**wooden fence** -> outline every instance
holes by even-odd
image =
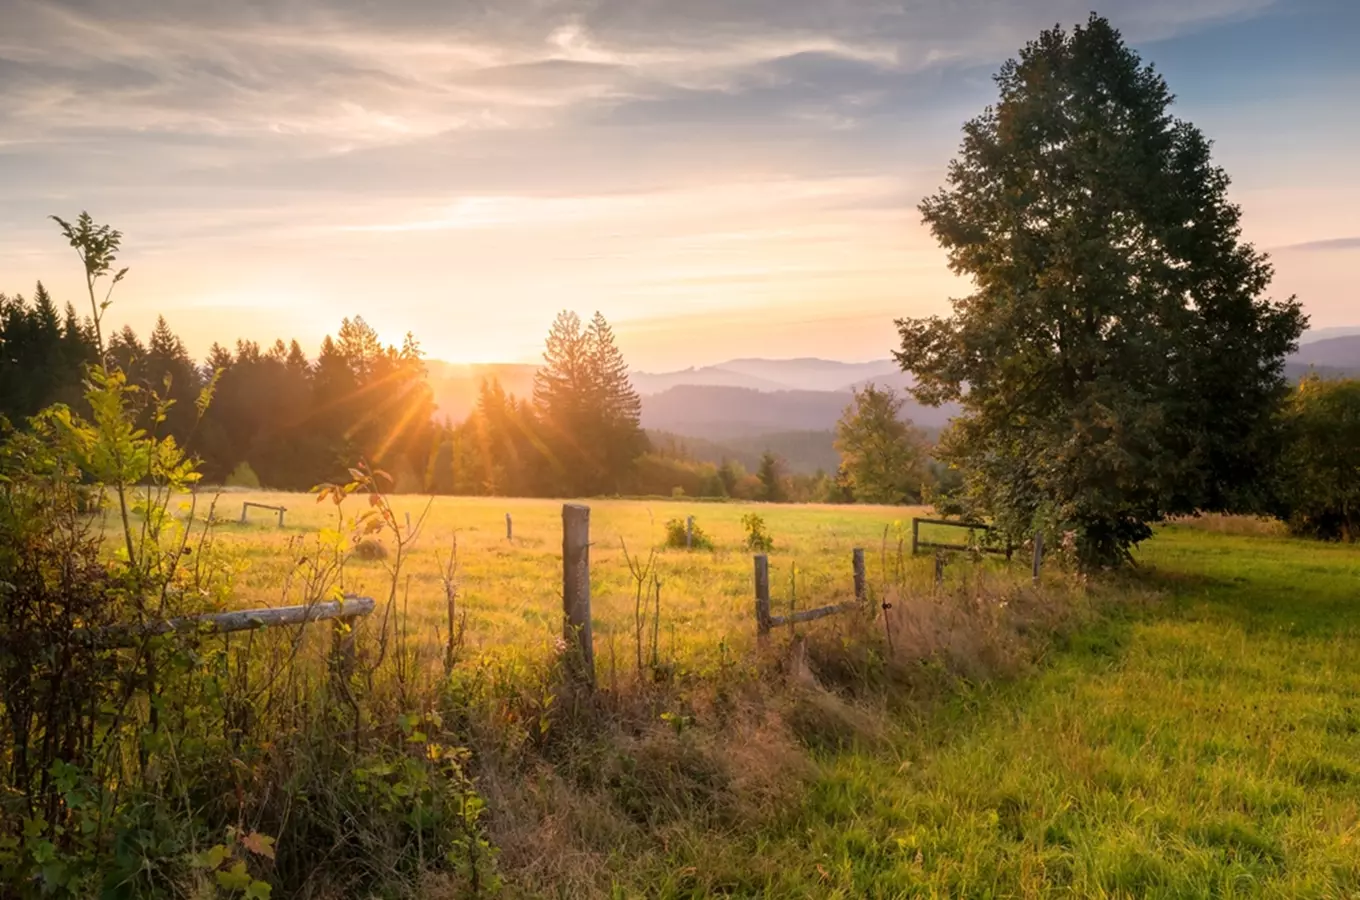
[[[975,531],[990,532],[993,526],[978,522],[964,522],[941,519],[923,518],[912,518],[912,533],[911,552],[914,557],[923,548],[962,551],[977,550],[981,552],[1003,554],[1010,560],[1014,548],[1008,543],[1003,547],[990,547],[982,545],[964,544],[952,544],[920,540],[920,525],[944,526],[967,529],[970,535]]]
[[[864,552],[862,548],[853,548],[852,553],[852,573],[855,602],[831,605],[795,611],[785,615],[772,615],[769,582],[768,556],[760,553],[754,557],[755,604],[758,638],[764,639],[774,627],[791,625],[811,621],[839,613],[862,608],[867,599],[867,586],[865,574]]]
[[[246,524],[248,510],[251,508],[263,509],[275,512],[277,516],[278,527],[282,528],[284,525],[284,516],[287,507],[270,505],[251,501],[247,501],[242,503],[242,509],[240,519],[240,524]]]
[[[921,548],[960,551],[977,551],[987,553],[1004,554],[1008,561],[1013,557],[1014,546],[1008,542],[1004,547],[977,546],[970,544],[952,544],[920,540],[920,525],[946,526],[967,529],[970,533],[978,530],[986,532],[993,530],[992,526],[977,522],[962,522],[949,520],[914,517],[912,521],[912,537],[911,552],[914,557]],[[1044,540],[1042,531],[1036,531],[1032,540],[1033,555],[1032,560],[1032,581],[1037,584],[1040,578],[1044,549]],[[943,577],[944,558],[937,555],[935,570],[936,583],[942,582]]]
[[[339,601],[300,606],[235,611],[171,619],[140,626],[105,629],[100,639],[115,646],[127,646],[144,636],[174,632],[227,633],[267,627],[302,625],[326,620],[335,621],[333,654],[342,661],[353,660],[353,627],[359,618],[373,613],[375,600],[364,597],[347,597]],[[591,689],[596,683],[592,628],[589,551],[590,508],[582,504],[563,504],[562,584],[563,630],[569,672],[574,681]],[[855,602],[828,605],[774,616],[771,611],[768,555],[754,555],[755,613],[758,639],[765,640],[773,628],[806,622],[865,607],[868,597],[864,549],[854,547],[850,563]],[[918,534],[921,523],[988,530],[985,524],[914,518],[912,553],[922,548],[969,550],[970,546],[921,541]],[[1042,534],[1035,534],[1033,576],[1038,581],[1043,551]],[[284,508],[248,502],[243,505],[242,521],[248,507],[261,507],[278,512],[281,526]],[[686,545],[693,546],[693,516],[686,520]],[[512,539],[512,521],[509,513],[505,514],[507,539]]]

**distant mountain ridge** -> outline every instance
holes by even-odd
[[[720,442],[796,432],[832,432],[854,389],[873,383],[903,392],[913,381],[892,359],[851,363],[813,358],[773,360],[744,357],[715,365],[661,373],[634,372],[631,378],[643,401],[642,424],[650,430]],[[439,415],[459,422],[474,410],[481,381],[495,377],[506,391],[522,398],[532,397],[534,364],[452,364],[431,359],[427,364]],[[1325,329],[1320,337],[1306,341],[1286,361],[1286,374],[1294,380],[1312,371],[1324,377],[1360,377],[1360,334],[1345,334],[1346,329]],[[902,415],[927,430],[943,427],[958,409],[952,406],[937,408],[922,407],[907,396]]]

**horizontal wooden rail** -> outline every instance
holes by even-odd
[[[764,642],[772,628],[812,621],[832,615],[864,608],[868,597],[868,592],[865,575],[864,552],[862,548],[852,548],[852,566],[853,584],[856,602],[837,604],[797,611],[784,615],[771,615],[768,556],[760,553],[754,557],[755,609],[758,639]]]
[[[173,618],[134,626],[114,626],[100,631],[100,641],[116,646],[128,644],[140,637],[177,632],[200,633],[229,633],[259,628],[308,624],[312,622],[339,619],[352,619],[372,613],[375,607],[375,600],[365,597],[347,597],[341,600],[305,605],[244,610]]]
[[[275,512],[278,518],[278,526],[283,528],[284,522],[284,516],[286,512],[286,507],[266,504],[250,501],[243,501],[242,506],[240,524],[245,524],[247,521],[247,513],[250,508],[263,509]]]
[[[912,533],[911,552],[914,557],[920,549],[930,549],[960,551],[976,550],[986,553],[996,553],[1011,558],[1014,548],[1008,544],[1004,547],[974,546],[920,540],[920,526],[923,524],[967,529],[971,532],[977,530],[988,532],[994,528],[986,523],[926,518],[912,518]]]
[[[925,518],[913,518],[913,523],[937,525],[984,530],[991,530],[993,526],[980,522],[971,522],[952,520]]]
[[[1013,554],[1013,548],[998,547],[975,546],[956,544],[949,544],[925,541],[917,541],[915,545],[917,549],[938,549],[960,551],[976,551],[984,553],[992,553],[1009,556]]]

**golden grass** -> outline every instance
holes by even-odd
[[[776,544],[769,557],[774,612],[846,601],[853,596],[851,553],[856,546],[867,549],[870,583],[884,583],[884,528],[890,532],[887,565],[891,571],[901,530],[909,535],[910,517],[927,514],[922,508],[693,502],[661,500],[591,500],[591,581],[596,654],[602,668],[613,655],[622,665],[633,656],[634,585],[621,547],[644,558],[655,548],[661,580],[661,655],[688,662],[714,658],[722,644],[728,652],[749,648],[755,636],[752,554],[745,549],[742,516],[754,512],[764,517]],[[402,601],[408,590],[412,625],[435,641],[447,621],[440,570],[457,540],[459,607],[468,614],[466,644],[470,652],[493,655],[546,651],[561,633],[561,500],[395,496],[390,499],[402,527],[409,512],[413,526],[428,511],[415,548],[403,564]],[[335,506],[308,494],[231,491],[217,496],[215,542],[239,562],[234,602],[241,607],[271,606],[294,602],[282,593],[299,546],[337,524]],[[346,565],[344,590],[386,600],[395,547],[389,536],[383,538],[389,557],[386,561],[351,558]],[[666,520],[693,515],[716,545],[712,552],[663,549]],[[271,513],[252,510],[248,525],[238,524],[242,501],[287,506],[286,526],[279,530]],[[348,500],[344,512],[351,517],[366,508],[365,497]],[[200,496],[196,515],[202,518],[213,496]],[[513,516],[513,540],[505,537],[505,514]]]

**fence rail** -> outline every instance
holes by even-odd
[[[981,552],[1005,555],[1007,559],[1011,559],[1014,548],[1008,543],[1003,547],[976,546],[967,544],[953,544],[920,540],[920,525],[929,525],[946,526],[966,529],[971,532],[978,531],[988,532],[993,530],[992,526],[978,522],[965,522],[928,518],[912,518],[912,556],[917,555],[920,548],[962,551],[977,550]]]
[[[756,598],[755,602],[758,639],[765,639],[772,628],[812,621],[829,616],[863,608],[867,598],[867,588],[865,574],[864,552],[862,548],[854,548],[852,552],[852,574],[855,602],[830,605],[792,612],[784,615],[771,615],[768,556],[760,553],[754,557],[754,577]]]
[[[114,646],[128,645],[143,637],[175,632],[220,634],[251,630],[259,628],[307,624],[312,622],[338,620],[352,624],[355,619],[372,613],[376,606],[372,598],[351,596],[341,600],[305,605],[243,610],[166,619],[138,625],[111,626],[98,632],[101,642]]]
[[[284,525],[284,516],[287,507],[266,504],[250,501],[245,501],[242,505],[242,509],[240,519],[240,524],[246,524],[248,510],[251,508],[263,509],[276,512],[278,521],[278,527],[282,528]]]

